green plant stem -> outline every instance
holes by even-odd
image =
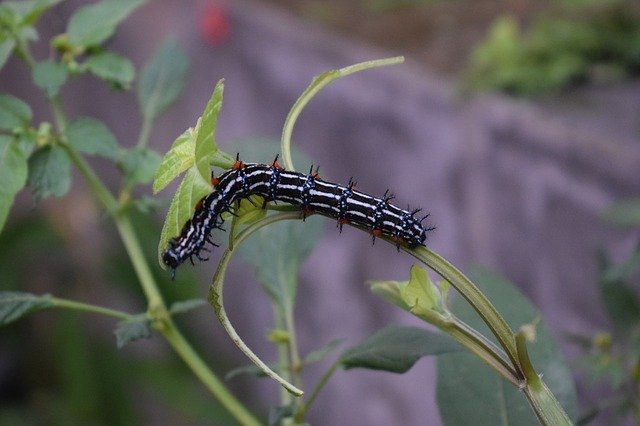
[[[291,155],[291,140],[293,129],[298,117],[304,108],[318,92],[335,80],[361,71],[373,68],[402,63],[405,57],[399,56],[378,60],[368,61],[356,64],[339,69],[328,71],[314,77],[310,84],[295,102],[287,116],[283,128],[281,140],[281,151],[284,167],[289,170],[295,170]]]
[[[523,384],[522,389],[541,424],[554,426],[571,425],[573,424],[558,401],[547,386],[536,372],[529,358],[526,342],[525,332],[519,331],[516,336],[516,343],[521,364],[526,380]]]
[[[284,309],[284,322],[289,338],[288,346],[289,350],[289,367],[291,371],[293,384],[300,388],[302,387],[301,371],[302,365],[297,343],[297,339],[293,314],[293,306],[286,306]]]
[[[422,262],[451,284],[470,304],[487,325],[505,351],[516,371],[519,379],[524,379],[518,356],[513,332],[506,322],[486,297],[473,283],[470,279],[443,258],[431,250],[425,247],[420,247],[412,249],[400,247],[405,251],[413,256]]]
[[[522,380],[518,378],[518,374],[509,361],[504,352],[489,340],[465,323],[455,317],[450,319],[433,323],[447,333],[471,352],[481,359],[503,377],[514,385],[519,387],[522,383]]]
[[[337,359],[331,366],[323,375],[319,381],[318,381],[309,395],[309,398],[304,401],[300,406],[294,415],[294,420],[298,423],[303,423],[306,414],[321,391],[325,386],[338,368],[342,365],[341,359]]]
[[[171,320],[167,309],[141,248],[139,241],[128,216],[121,212],[117,212],[119,204],[85,160],[66,144],[61,144],[98,199],[102,203],[106,210],[112,213],[121,238],[131,260],[148,302],[149,312],[153,318],[164,324],[160,330],[167,340],[184,361],[212,393],[236,418],[241,424],[252,425],[259,424],[245,408],[227,391],[214,374],[201,359],[179,331]]]
[[[295,396],[301,396],[304,392],[276,373],[261,360],[242,340],[237,333],[229,320],[224,307],[223,293],[224,279],[226,273],[226,269],[234,252],[233,250],[226,249],[218,265],[216,272],[213,277],[209,292],[208,301],[214,309],[219,321],[236,346],[257,366],[266,374],[286,389]],[[248,237],[262,227],[281,220],[300,219],[300,211],[270,215],[252,224],[239,233],[235,240],[235,249]]]
[[[140,131],[136,145],[139,149],[147,146],[151,130],[152,120],[146,115],[144,115]]]
[[[129,217],[122,214],[117,214],[114,219],[121,238],[135,270],[148,302],[149,310],[154,316],[156,311],[164,312],[167,309],[160,293],[156,282],[150,269],[132,225]]]
[[[51,99],[50,102],[57,128],[59,133],[64,133],[67,126],[67,120],[62,107],[61,101],[59,95],[57,95]]]
[[[261,424],[226,388],[216,376],[211,371],[202,359],[198,355],[183,336],[170,318],[168,318],[161,332],[174,349],[202,382],[218,400],[235,418],[240,424],[248,426],[257,426]]]
[[[279,370],[280,375],[286,380],[291,382],[291,369],[290,354],[288,344],[282,343],[277,343],[276,347],[277,351]],[[276,303],[272,301],[271,305],[274,317],[274,324],[276,329],[285,329],[285,326],[282,311]],[[285,406],[290,405],[293,401],[292,395],[286,388],[282,387],[280,389],[280,405]]]
[[[112,317],[124,320],[131,318],[132,315],[128,314],[128,313],[99,306],[84,303],[66,299],[54,297],[51,298],[54,307],[98,314]]]

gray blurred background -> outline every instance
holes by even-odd
[[[614,201],[640,194],[640,86],[637,80],[592,85],[530,100],[497,95],[461,96],[457,77],[472,42],[482,39],[481,24],[452,44],[448,60],[446,42],[455,38],[455,33],[425,38],[422,45],[413,38],[405,64],[357,74],[335,82],[314,99],[304,111],[294,130],[294,144],[308,154],[325,179],[345,183],[353,175],[362,191],[380,195],[388,188],[396,193],[398,205],[419,206],[430,212],[435,229],[427,244],[463,271],[475,263],[491,267],[513,281],[538,306],[571,361],[580,354],[563,335],[568,332],[592,334],[608,327],[596,286],[596,250],[602,246],[620,257],[631,250],[639,235],[608,226],[601,218],[602,211]],[[152,146],[161,152],[200,115],[218,79],[225,78],[225,97],[217,134],[222,150],[243,153],[242,140],[261,138],[278,139],[288,110],[316,73],[366,60],[405,54],[402,38],[387,45],[323,25],[321,20],[295,14],[275,2],[257,1],[220,2],[156,0],[139,9],[122,25],[108,47],[142,65],[166,36],[173,35],[191,60],[188,82],[180,102],[160,119],[152,134]],[[298,334],[303,354],[335,338],[345,338],[348,346],[390,323],[418,324],[413,318],[371,294],[364,282],[374,279],[407,279],[412,260],[385,244],[371,245],[369,235],[350,228],[339,235],[331,221],[326,221],[326,234],[302,269],[298,303]],[[384,425],[439,424],[434,387],[434,361],[424,358],[405,376],[357,370],[335,374],[308,417],[312,424]],[[122,250],[105,218],[92,207],[89,192],[76,178],[73,193],[60,200],[47,200],[34,210],[54,209],[58,217],[51,219],[91,277],[92,265],[99,264],[105,250]],[[73,81],[63,92],[63,101],[70,115],[94,116],[104,120],[124,145],[134,144],[140,120],[133,93],[113,93],[90,77]],[[275,359],[275,353],[264,337],[271,324],[271,308],[253,277],[237,260],[226,283],[226,303],[232,322],[251,347],[266,359]],[[219,327],[212,310],[204,309],[191,316],[193,335],[229,369],[248,363]],[[22,64],[13,59],[0,73],[0,89],[37,104],[35,119],[51,119]],[[230,382],[237,396],[257,410],[278,402],[279,388],[270,380],[247,379]],[[98,292],[74,294],[114,307],[144,310],[144,305],[132,306],[127,291],[111,288],[107,280]],[[70,0],[49,12],[40,25],[43,37],[64,32],[66,17],[82,2]],[[148,390],[139,397],[145,423],[180,423],[184,419],[163,415],[162,403]],[[129,345],[117,355],[170,357],[170,350],[159,338]],[[216,261],[197,265],[198,283],[192,294],[204,298]],[[212,10],[222,13],[229,31],[212,35],[205,30]],[[588,406],[599,394],[583,379],[577,380],[580,403]],[[33,214],[34,204],[24,193],[11,217]],[[29,291],[57,293],[44,276]],[[467,9],[477,8],[478,22],[494,17],[474,2],[464,2]],[[110,340],[111,322],[102,319],[94,332]],[[25,333],[46,325],[56,314],[45,313]],[[306,383],[314,383],[324,369],[315,366],[307,371]],[[117,171],[98,163],[99,168],[117,184]],[[528,2],[507,2],[526,16]],[[8,354],[1,361],[10,370],[12,359]],[[248,161],[265,162],[272,158],[242,158]],[[37,56],[48,55],[45,45]]]

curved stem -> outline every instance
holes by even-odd
[[[506,322],[486,297],[475,285],[475,284],[460,271],[436,253],[426,247],[421,247],[410,249],[405,247],[401,247],[403,250],[422,262],[451,284],[470,304],[487,325],[505,351],[511,362],[515,368],[520,379],[524,378],[518,356],[513,332]]]
[[[372,68],[402,63],[405,57],[399,56],[378,60],[368,61],[345,67],[340,69],[328,71],[315,76],[310,84],[295,102],[287,116],[283,128],[281,140],[281,151],[284,167],[288,170],[295,171],[291,155],[291,137],[296,120],[304,108],[315,95],[321,90],[335,80],[357,72]]]
[[[233,254],[232,250],[226,249],[218,265],[218,269],[214,275],[210,289],[208,298],[209,302],[213,307],[220,322],[223,327],[232,340],[245,355],[257,366],[265,373],[294,395],[301,396],[304,392],[284,379],[276,373],[261,360],[242,340],[239,336],[229,320],[224,308],[223,293],[224,278],[226,274],[226,269]],[[300,219],[300,212],[290,212],[265,217],[249,226],[238,234],[234,244],[236,248],[247,238],[254,232],[264,226],[281,220]]]

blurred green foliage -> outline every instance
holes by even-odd
[[[486,40],[478,46],[472,56],[465,80],[465,89],[498,90],[517,95],[531,95],[566,88],[572,85],[595,80],[611,81],[640,73],[640,6],[637,1],[619,0],[593,1],[563,0],[560,13],[549,13],[538,17],[527,31],[523,31],[513,16],[503,16],[496,20]]]

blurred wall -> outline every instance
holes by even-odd
[[[534,300],[559,338],[566,331],[592,331],[606,326],[595,284],[595,250],[601,245],[624,254],[638,237],[605,227],[598,215],[612,201],[640,193],[637,171],[640,164],[639,121],[640,87],[636,84],[610,89],[598,88],[535,103],[490,96],[470,100],[458,98],[452,81],[424,70],[409,59],[404,65],[364,72],[334,83],[313,100],[296,125],[293,141],[320,165],[323,178],[342,183],[355,176],[361,190],[380,195],[389,187],[396,195],[398,204],[422,207],[431,213],[436,229],[427,244],[463,270],[474,263],[490,266],[504,274]],[[174,35],[191,58],[190,79],[180,104],[164,115],[152,133],[152,144],[161,152],[199,116],[218,78],[226,78],[225,98],[217,138],[227,152],[243,151],[237,140],[263,135],[278,139],[288,110],[316,73],[362,61],[397,55],[344,39],[254,1],[229,2],[230,34],[215,46],[198,33],[198,21],[207,3],[157,0],[138,10],[121,28],[109,47],[142,65],[166,35]],[[340,235],[327,220],[327,234],[303,268],[299,302],[299,338],[303,353],[340,336],[352,344],[391,322],[414,323],[414,319],[374,297],[363,283],[371,279],[406,279],[411,261],[386,244],[371,245],[369,235],[348,228]],[[335,375],[309,416],[314,424],[421,424],[438,424],[432,384],[435,374],[432,360],[422,360],[405,376],[356,370]],[[103,118],[121,141],[136,141],[139,122],[133,94],[112,94],[91,79],[80,79],[63,96],[70,113]],[[270,307],[249,274],[237,268],[227,281],[226,302],[232,321],[257,353],[274,356],[264,338],[270,319]],[[2,73],[0,89],[25,98],[37,97],[14,61]],[[42,31],[63,32],[63,19],[79,2],[62,4]],[[246,362],[238,350],[217,329],[215,348]],[[275,403],[280,389],[265,379],[256,385]],[[201,288],[204,296],[215,261],[197,266],[203,273]],[[203,322],[203,336],[217,326],[212,315]],[[312,368],[306,383],[317,380],[322,371]],[[244,158],[249,161],[267,161],[271,158]]]

